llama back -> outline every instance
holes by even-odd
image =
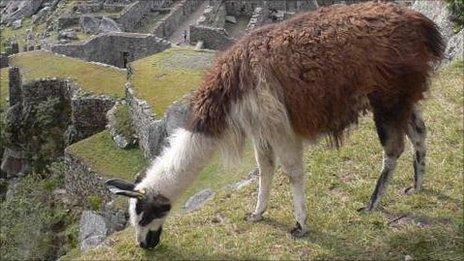
[[[351,124],[356,123],[359,115],[374,106],[385,111],[395,111],[387,117],[406,118],[415,103],[422,99],[427,87],[426,83],[433,64],[441,60],[444,50],[443,40],[435,24],[422,14],[391,4],[368,3],[341,7],[323,8],[316,12],[302,14],[286,22],[257,29],[242,39],[221,56],[207,75],[202,86],[192,97],[192,110],[187,126],[189,130],[215,136],[231,132],[232,144],[241,144],[244,136],[265,137],[291,132],[308,139],[314,139],[322,135],[329,135],[337,146],[341,142],[343,131]],[[401,110],[394,110],[400,104]]]

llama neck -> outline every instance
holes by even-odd
[[[164,150],[160,157],[157,158],[149,169],[146,176],[137,187],[138,189],[143,188],[159,193],[169,198],[173,202],[192,184],[202,169],[208,162],[212,155],[216,147],[216,138],[208,137],[200,133],[193,133],[184,129],[179,129],[170,137],[170,146]]]

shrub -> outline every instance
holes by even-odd
[[[122,134],[124,137],[129,138],[134,137],[135,133],[134,128],[132,124],[132,121],[129,110],[129,106],[124,104],[119,104],[121,105],[118,105],[115,113],[115,117],[116,121],[115,126],[116,132]]]
[[[99,210],[103,202],[102,198],[97,195],[92,195],[87,197],[87,201],[91,209],[96,211]]]
[[[0,214],[0,255],[3,260],[31,260],[56,259],[58,252],[62,245],[67,244],[67,240],[57,240],[58,233],[66,228],[74,219],[63,205],[58,204],[53,198],[51,189],[60,186],[59,177],[52,177],[48,179],[43,179],[41,175],[32,174],[23,178],[18,182],[13,190],[13,195],[9,197],[1,203]],[[73,235],[70,242],[75,245],[75,240]]]
[[[454,28],[455,32],[458,32],[464,28],[464,0],[446,0],[448,4],[448,9],[450,12],[450,19],[454,24]]]

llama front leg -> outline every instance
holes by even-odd
[[[253,213],[249,214],[246,219],[250,222],[254,222],[262,220],[262,216],[267,208],[267,204],[269,197],[274,170],[274,157],[272,149],[267,142],[254,141],[255,156],[256,160],[259,170],[259,187],[258,198],[257,202],[256,207]]]
[[[293,142],[286,144],[281,144],[278,148],[278,155],[284,172],[288,175],[292,192],[293,200],[294,215],[296,220],[296,226],[291,230],[291,234],[295,237],[301,237],[307,234],[308,230],[306,224],[307,219],[306,208],[305,183],[302,153],[302,146],[301,142]]]
[[[425,138],[426,140],[426,128],[421,113],[418,109],[415,109],[409,121],[407,131],[407,135],[411,142],[414,150],[413,154],[414,178],[414,185],[406,189],[405,192],[407,194],[411,194],[421,189],[423,183],[425,171],[426,149]]]

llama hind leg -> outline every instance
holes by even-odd
[[[272,180],[274,172],[274,157],[273,152],[271,146],[266,142],[254,141],[255,156],[259,170],[259,187],[258,198],[256,206],[254,211],[246,217],[247,221],[252,222],[260,221],[264,212],[267,208],[267,204],[270,192]]]
[[[293,200],[294,215],[296,220],[296,226],[291,230],[291,234],[295,237],[301,237],[307,234],[308,231],[306,223],[307,219],[306,207],[305,184],[304,170],[303,166],[302,145],[301,141],[294,141],[275,146],[276,153],[278,156],[284,172],[288,175],[292,192]]]
[[[366,207],[359,209],[360,211],[371,212],[375,208],[386,191],[387,187],[396,167],[398,159],[404,150],[404,131],[393,123],[389,121],[385,121],[381,116],[373,114],[379,138],[384,149],[383,161],[383,165],[380,177],[377,182],[376,186],[372,195],[370,201]]]
[[[404,193],[408,194],[412,193],[421,189],[424,177],[425,171],[426,149],[425,138],[426,140],[426,128],[420,111],[416,108],[414,110],[408,123],[407,135],[411,142],[414,149],[413,157],[414,163],[413,162],[414,170],[414,185],[406,189]]]

